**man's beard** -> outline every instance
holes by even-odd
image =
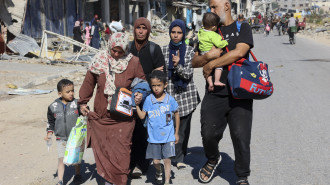
[[[224,9],[222,14],[221,12],[221,15],[219,16],[220,18],[220,23],[223,24],[225,23],[226,19],[226,14]]]

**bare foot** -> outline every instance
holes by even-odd
[[[219,81],[215,81],[214,84],[216,86],[224,86],[227,85]]]
[[[214,90],[214,86],[213,85],[209,85],[208,87],[208,91],[213,91]]]

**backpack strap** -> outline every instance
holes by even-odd
[[[150,41],[149,40],[150,46],[149,50],[150,48],[150,54],[152,58],[153,58],[156,44],[154,42]]]

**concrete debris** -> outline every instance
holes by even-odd
[[[321,32],[327,31],[327,29],[325,28],[317,28],[315,31],[316,33]]]
[[[81,55],[77,57],[75,56],[70,57],[66,58],[67,60],[72,61],[74,60],[79,61],[86,61],[90,62],[95,55],[96,54],[89,54],[85,55]]]
[[[40,48],[36,41],[33,38],[23,34],[19,34],[16,38],[7,44],[7,45],[9,49],[16,53],[19,53],[20,56],[24,56],[28,53],[31,52],[35,52],[40,51]]]
[[[155,14],[152,18],[152,30],[155,31],[163,33],[167,31],[169,27],[170,23],[168,21],[162,20],[167,16],[165,16],[162,18],[160,18],[156,15]]]
[[[49,90],[33,89],[29,89],[19,88],[17,89],[16,89],[12,91],[8,91],[8,94],[11,95],[30,95],[34,94],[32,95],[41,94],[47,94],[52,92],[53,91],[55,90]]]
[[[0,60],[26,60],[30,59],[30,58],[18,55],[9,55],[5,53],[1,55],[0,56]]]

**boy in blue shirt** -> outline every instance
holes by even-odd
[[[175,156],[175,144],[179,141],[179,137],[178,132],[179,131],[180,119],[178,111],[178,104],[174,98],[168,94],[163,91],[167,86],[167,78],[164,72],[158,70],[154,70],[150,76],[150,85],[153,93],[148,96],[145,101],[143,107],[142,111],[139,106],[136,106],[137,113],[141,120],[147,117],[148,140],[148,145],[146,155],[146,159],[153,159],[153,163],[156,170],[156,181],[161,184],[163,180],[162,175],[162,167],[160,161],[162,158],[165,165],[165,184],[169,184],[170,180],[171,166],[171,157]],[[135,93],[135,99],[136,105],[140,104],[139,98],[139,93]],[[174,130],[174,125],[172,116],[174,112],[175,120],[175,133]]]

